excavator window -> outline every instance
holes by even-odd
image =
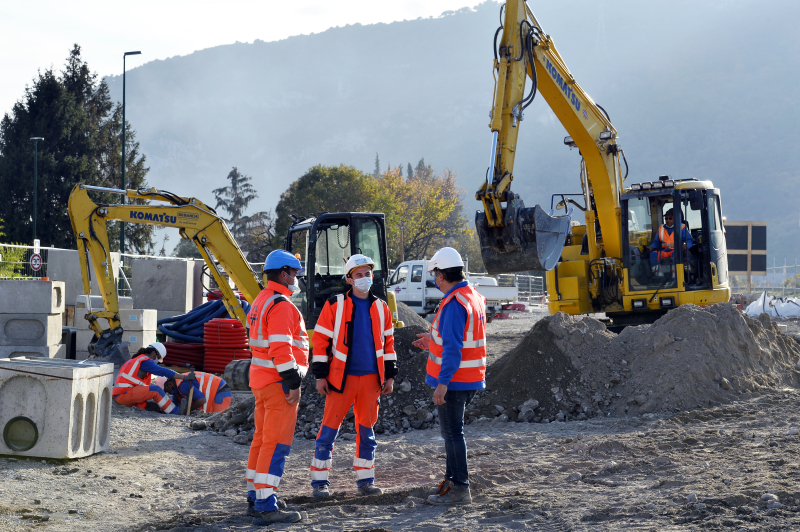
[[[661,226],[665,222],[664,215],[669,209],[673,208],[673,195],[664,196],[644,196],[627,200],[627,223],[625,227],[627,234],[628,251],[626,258],[631,290],[650,290],[666,288],[673,288],[677,286],[677,278],[675,274],[675,253],[666,253],[651,249]]]

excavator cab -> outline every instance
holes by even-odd
[[[302,314],[309,330],[313,328],[327,299],[337,294],[345,292],[350,288],[345,279],[345,263],[350,256],[358,253],[369,256],[375,262],[372,291],[378,298],[387,299],[386,288],[388,275],[384,213],[325,213],[314,217],[296,220],[288,229],[284,248],[291,253],[300,255],[300,260],[305,264],[305,273],[298,276],[301,290],[291,298]]]
[[[677,289],[681,291],[709,290],[727,282],[727,261],[724,235],[721,220],[720,195],[711,182],[692,179],[679,181],[662,175],[658,181],[631,185],[620,198],[623,221],[623,267],[628,269],[629,292]]]

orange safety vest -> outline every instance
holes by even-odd
[[[121,367],[112,391],[112,397],[126,392],[135,386],[149,386],[151,383],[151,376],[148,372],[144,379],[139,379],[138,374],[141,363],[145,360],[151,360],[149,356],[142,354],[125,362]]]
[[[222,378],[211,373],[201,372],[195,372],[199,388],[206,398],[206,402],[202,408],[203,412],[214,412],[226,410],[230,405],[229,401],[224,401],[222,405],[217,405],[214,401],[217,392],[224,381]]]
[[[659,228],[659,239],[661,243],[662,249],[658,251],[658,259],[659,261],[663,259],[672,257],[674,249],[674,238],[675,232],[674,225],[672,234],[668,233],[665,226],[662,224]]]
[[[438,329],[440,316],[443,308],[454,300],[465,308],[467,312],[467,319],[464,332],[461,362],[451,381],[469,383],[481,382],[485,380],[486,365],[485,298],[472,287],[468,286],[463,286],[452,291],[441,303],[431,327],[431,340],[427,365],[427,374],[432,377],[438,379],[442,363],[443,341]]]
[[[347,360],[349,351],[349,339],[343,323],[351,323],[355,312],[352,293],[340,294],[326,301],[314,329],[313,362],[330,363],[330,369],[326,380],[337,390],[343,390],[346,377]],[[371,327],[376,356],[380,383],[384,384],[384,361],[397,360],[394,345],[392,316],[388,306],[383,300],[370,296],[374,300],[370,308]]]
[[[296,368],[302,379],[306,374],[309,365],[308,354],[309,343],[304,320],[300,312],[289,299],[291,292],[283,286],[271,280],[255,299],[248,314],[249,329],[248,333],[252,356],[249,375],[251,388],[259,389],[273,383],[283,381],[280,372]]]

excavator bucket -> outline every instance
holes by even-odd
[[[508,202],[504,215],[504,227],[489,227],[485,213],[481,211],[476,212],[476,228],[480,242],[482,259],[489,274],[512,273],[524,271],[540,271],[551,270],[556,264],[566,243],[566,237],[569,231],[571,219],[571,212],[563,216],[551,216],[538,204],[533,208],[525,208],[522,200],[516,194],[514,199]]]
[[[93,359],[114,364],[116,370],[120,368],[119,367],[131,358],[129,348],[129,342],[122,342],[123,333],[123,329],[119,327],[113,330],[108,329],[103,331],[100,338],[94,338],[87,348]]]

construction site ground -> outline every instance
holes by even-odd
[[[467,506],[445,508],[425,505],[426,489],[439,481],[444,469],[444,451],[438,427],[379,434],[375,482],[386,491],[382,496],[356,497],[352,460],[355,442],[341,437],[335,449],[331,500],[312,500],[308,469],[315,442],[297,436],[278,493],[305,518],[299,524],[271,526],[271,530],[410,530],[421,531],[536,530],[553,531],[646,530],[800,530],[800,420],[797,406],[800,394],[794,386],[744,393],[729,401],[678,412],[606,416],[562,422],[511,422],[501,416],[474,420],[466,428],[474,502]],[[44,530],[87,532],[164,530],[185,531],[257,530],[244,515],[246,507],[244,478],[248,448],[219,432],[191,429],[186,417],[167,416],[115,406],[112,414],[111,451],[80,460],[66,461],[0,458],[0,531]],[[539,311],[488,324],[489,371],[500,356],[515,349],[545,312]]]

